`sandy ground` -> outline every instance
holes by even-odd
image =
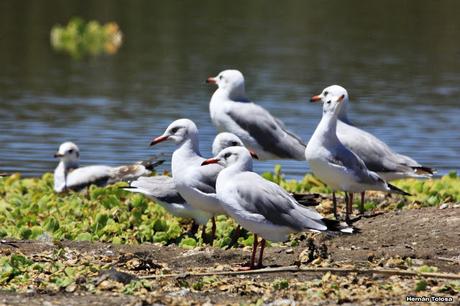
[[[221,304],[257,303],[272,303],[279,305],[296,301],[302,303],[308,301],[321,304],[351,303],[370,304],[378,303],[391,304],[403,303],[407,294],[436,294],[453,297],[458,304],[458,291],[439,289],[447,284],[446,280],[427,280],[428,285],[425,292],[414,292],[418,278],[394,276],[362,275],[333,275],[321,273],[285,273],[202,278],[191,276],[151,280],[151,288],[135,295],[127,295],[111,290],[101,290],[91,293],[78,290],[72,293],[61,292],[41,293],[32,290],[28,293],[16,293],[0,291],[0,305],[35,305],[148,305],[157,303],[164,304],[201,304],[207,302]],[[300,243],[294,247],[287,245],[267,247],[264,265],[271,267],[297,265],[327,267],[389,268],[408,269],[408,259],[416,266],[426,265],[438,267],[438,272],[460,273],[460,208],[425,208],[419,209],[390,212],[370,218],[364,218],[354,223],[362,232],[353,235],[329,237],[321,234],[300,234],[295,237]],[[0,256],[19,250],[30,257],[60,246],[97,259],[102,256],[118,270],[138,276],[151,274],[219,271],[232,269],[249,260],[250,248],[238,248],[227,250],[209,247],[192,249],[183,249],[174,245],[164,246],[146,243],[141,245],[113,245],[98,243],[63,241],[59,245],[33,241],[11,241],[17,248],[0,243]],[[137,269],[127,269],[127,261],[137,260]],[[311,294],[318,294],[318,300],[311,300]],[[336,282],[340,288],[327,287]],[[383,290],[388,284],[392,288]]]

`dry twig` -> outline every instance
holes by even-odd
[[[333,273],[346,274],[350,273],[367,274],[397,275],[402,276],[414,276],[432,278],[439,278],[460,280],[460,274],[442,273],[436,273],[418,272],[402,270],[388,269],[381,269],[335,268],[305,268],[294,266],[288,266],[286,267],[266,268],[257,270],[239,271],[222,271],[208,272],[186,273],[158,274],[160,275],[149,275],[138,277],[142,279],[178,278],[193,277],[199,277],[219,275],[225,276],[246,275],[254,275],[261,274],[290,272],[291,273],[325,273],[329,272]]]

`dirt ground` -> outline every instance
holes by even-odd
[[[309,301],[325,305],[338,303],[347,304],[402,304],[408,294],[419,295],[424,292],[414,291],[419,278],[373,275],[333,275],[321,273],[298,273],[285,272],[273,274],[222,276],[207,279],[191,276],[150,280],[153,290],[147,290],[139,295],[129,295],[107,290],[94,293],[78,291],[71,293],[62,292],[42,294],[31,290],[27,293],[16,293],[0,291],[0,305],[32,305],[118,305],[189,304],[215,303],[219,304],[264,303],[278,305]],[[408,258],[413,266],[437,266],[439,272],[460,274],[460,208],[424,208],[420,209],[390,212],[370,218],[363,218],[354,224],[362,230],[358,234],[329,237],[322,234],[300,234],[295,237],[300,243],[293,248],[290,244],[267,247],[264,264],[271,267],[298,265],[325,267],[344,267],[408,269]],[[250,248],[240,248],[225,250],[211,247],[191,249],[183,249],[173,245],[165,246],[147,243],[140,245],[113,245],[98,243],[63,241],[59,245],[35,241],[9,241],[18,247],[0,243],[0,255],[19,250],[26,255],[32,256],[54,248],[67,248],[100,260],[102,256],[118,270],[137,276],[155,274],[219,271],[232,269],[249,260]],[[435,291],[448,281],[428,279],[425,294],[443,292],[442,296],[452,296],[458,304],[458,290]],[[127,269],[127,262],[134,259],[141,263],[137,269]],[[318,294],[318,300],[308,299],[312,293]],[[383,295],[376,291],[391,286]],[[337,283],[339,288],[328,288],[330,283]]]

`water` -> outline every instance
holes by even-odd
[[[216,132],[209,118],[208,103],[214,89],[203,82],[225,68],[238,68],[245,74],[247,91],[250,98],[268,109],[304,139],[308,140],[320,118],[320,107],[309,103],[308,99],[328,85],[341,84],[349,90],[351,101],[351,118],[359,126],[377,135],[398,152],[412,156],[423,164],[437,168],[442,173],[459,168],[460,137],[459,128],[460,108],[457,103],[460,96],[460,1],[454,1],[204,1],[87,1],[77,0],[59,1],[8,1],[0,1],[0,171],[18,171],[27,176],[36,176],[53,169],[57,163],[52,156],[61,142],[69,140],[79,144],[83,164],[100,163],[115,165],[146,158],[153,154],[164,154],[168,158],[174,147],[168,144],[148,148],[151,137],[160,135],[172,120],[182,117],[192,118],[199,125],[202,154],[209,157],[211,141]],[[124,33],[124,44],[115,56],[104,56],[76,61],[65,55],[54,52],[49,43],[49,31],[55,23],[65,24],[72,15],[103,22],[116,21]],[[275,163],[281,163],[288,177],[301,177],[308,169],[306,163],[291,161],[256,162],[257,172],[272,170]]]

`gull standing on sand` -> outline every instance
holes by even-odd
[[[224,149],[231,147],[237,146],[241,147],[245,147],[243,143],[239,137],[232,133],[222,132],[216,136],[212,146],[212,154],[215,156],[220,153]],[[317,206],[319,203],[320,194],[302,193],[290,193],[295,199],[298,203],[304,206]],[[255,158],[255,159],[259,159],[258,155],[254,151],[249,150],[251,156]]]
[[[262,267],[263,252],[265,245],[265,239],[278,242],[287,240],[290,233],[299,232],[308,230],[315,231],[340,231],[348,233],[353,232],[353,228],[341,225],[338,221],[325,219],[317,212],[299,205],[291,195],[278,185],[267,180],[252,171],[252,158],[249,151],[242,147],[231,147],[222,151],[216,156],[202,162],[203,168],[211,167],[216,164],[226,167],[219,173],[216,184],[217,197],[228,215],[235,219],[237,223],[246,229],[254,233],[254,241],[251,259],[250,268],[255,268],[255,259],[258,242],[258,235],[262,236],[258,267]]]
[[[202,210],[193,208],[178,192],[172,177],[164,175],[161,176],[141,177],[136,180],[131,182],[129,187],[123,188],[126,190],[131,192],[140,193],[145,195],[159,204],[171,214],[177,217],[186,218],[192,218],[198,225],[204,225],[208,222],[209,214]],[[214,155],[216,155],[225,148],[233,146],[243,146],[243,144],[239,138],[235,135],[230,133],[220,133],[215,138],[212,145],[212,151]]]
[[[373,190],[397,193],[405,195],[409,194],[386,182],[376,173],[368,169],[362,159],[343,145],[337,136],[337,118],[346,95],[340,95],[342,96],[327,98],[323,105],[323,114],[320,122],[307,145],[305,152],[306,159],[312,171],[318,178],[331,187],[334,192],[339,190],[345,191],[346,205],[346,218],[348,222],[352,206],[351,197],[348,197],[347,192],[363,192],[367,190]],[[334,211],[336,208],[336,204],[334,200]]]
[[[216,225],[214,216],[221,214],[226,214],[215,193],[215,185],[218,173],[224,168],[218,164],[207,167],[201,167],[201,163],[206,159],[200,155],[199,146],[198,129],[194,123],[188,119],[179,119],[170,124],[163,135],[152,140],[151,145],[154,145],[164,141],[171,140],[176,144],[176,149],[172,156],[172,174],[176,188],[180,194],[193,208],[201,210],[207,213],[209,218],[212,218],[212,222],[211,245],[215,235]]]
[[[423,166],[410,157],[395,152],[386,144],[378,138],[367,132],[354,126],[348,118],[347,112],[349,97],[346,89],[338,85],[333,85],[324,89],[320,95],[313,96],[310,100],[312,102],[325,102],[331,99],[336,99],[343,95],[344,97],[341,107],[338,114],[337,129],[337,136],[342,144],[361,158],[368,169],[375,172],[382,178],[387,181],[404,178],[428,178],[433,175],[434,169]],[[361,195],[360,213],[364,213],[364,191]]]
[[[136,179],[141,176],[149,175],[154,168],[164,162],[163,160],[153,161],[151,160],[123,166],[115,167],[100,165],[96,165],[83,167],[79,167],[80,153],[78,146],[71,142],[65,142],[60,145],[58,151],[54,155],[55,158],[59,158],[60,162],[54,172],[54,190],[58,193],[68,190],[79,191],[92,184],[99,186],[103,186],[114,183],[119,181]]]
[[[226,131],[237,135],[243,142],[247,148],[254,151],[262,160],[273,159],[285,159],[304,160],[304,155],[305,145],[299,137],[288,131],[282,122],[271,115],[267,110],[260,106],[251,102],[246,96],[244,82],[244,78],[241,72],[237,70],[226,70],[221,72],[215,77],[209,77],[206,82],[218,85],[218,89],[214,93],[210,101],[210,115],[213,123],[220,132]]]

